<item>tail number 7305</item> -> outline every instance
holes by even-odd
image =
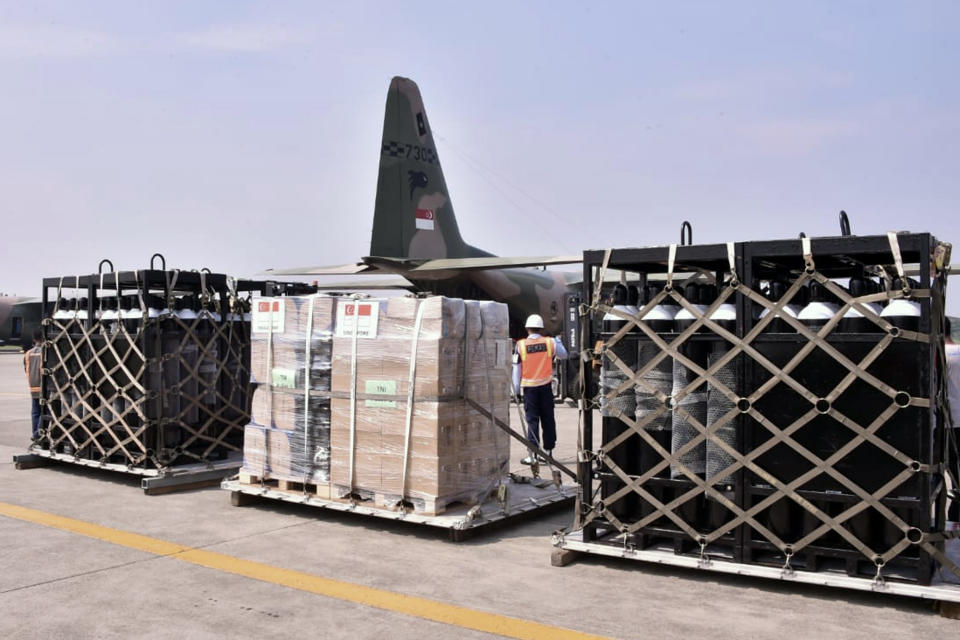
[[[410,158],[431,164],[438,163],[436,151],[432,148],[393,141],[391,141],[383,145],[383,152],[392,157]]]

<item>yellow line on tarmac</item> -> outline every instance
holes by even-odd
[[[189,547],[122,530],[102,526],[17,505],[0,502],[0,515],[73,533],[161,556],[166,556],[192,564],[316,594],[464,628],[525,640],[604,640],[602,637],[516,618],[485,612],[437,601],[277,567],[215,552]]]
[[[29,392],[0,392],[0,396],[7,397],[28,397],[30,396]]]

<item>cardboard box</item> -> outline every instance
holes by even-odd
[[[266,458],[266,428],[253,425],[247,425],[244,429],[243,460],[243,471],[252,475],[258,476],[264,476],[268,470]]]
[[[509,461],[509,436],[463,400],[466,395],[508,425],[512,344],[508,338],[509,323],[505,305],[438,298],[392,298],[379,303],[377,337],[371,338],[336,337],[333,341],[331,387],[331,476],[335,484],[350,485],[350,460],[353,455],[353,487],[394,495],[406,488],[407,496],[429,498],[452,496],[493,487]],[[417,346],[413,412],[408,443],[406,427],[412,339],[418,308],[423,310]],[[355,383],[356,398],[353,451],[350,447],[351,385]],[[408,465],[405,481],[403,470],[405,453]]]
[[[382,491],[381,472],[381,453],[354,452],[354,473],[352,485],[355,489],[378,492]],[[332,448],[330,459],[330,483],[341,486],[351,486],[350,477],[350,451],[345,449]]]
[[[423,307],[419,338],[425,340],[445,338],[463,338],[465,327],[465,305],[463,300],[438,296],[426,298],[400,297],[386,299],[380,307],[378,338],[399,338],[408,340],[412,338],[418,309]]]
[[[417,397],[434,398],[460,394],[464,367],[464,345],[461,339],[418,340],[414,384],[414,392]],[[408,339],[380,338],[373,340],[357,340],[356,367],[356,389],[362,394],[374,383],[386,381],[392,385],[392,393],[405,397],[408,391],[410,372],[412,342]],[[352,338],[335,338],[333,344],[332,391],[342,395],[349,394],[352,382],[351,356]]]
[[[261,386],[254,390],[251,413],[251,422],[260,426],[293,431],[303,431],[306,417],[308,431],[312,434],[317,435],[329,430],[330,420],[329,400],[319,395],[310,397],[309,403],[305,402],[304,393],[297,391],[290,391]],[[309,414],[305,416],[305,408],[309,404]]]
[[[251,344],[251,380],[256,383],[265,384],[279,388],[295,389],[303,389],[306,375],[306,344],[303,340],[278,337],[273,341],[256,341]],[[314,390],[328,391],[330,387],[330,376],[332,364],[332,342],[330,338],[311,340],[310,361],[310,387]]]

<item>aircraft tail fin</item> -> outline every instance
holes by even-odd
[[[471,247],[463,241],[457,224],[432,134],[418,86],[410,79],[395,76],[390,84],[385,111],[370,256],[409,259],[461,258],[487,254]]]

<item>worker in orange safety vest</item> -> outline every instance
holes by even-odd
[[[540,334],[544,326],[542,316],[533,313],[527,319],[525,325],[528,337],[517,342],[514,360],[513,383],[515,395],[519,396],[522,391],[528,441],[540,447],[540,431],[542,426],[543,439],[542,447],[552,457],[552,451],[556,443],[556,426],[554,412],[554,396],[552,388],[553,374],[553,363],[555,359],[566,359],[568,354],[560,338],[545,337]],[[532,464],[537,460],[532,449],[521,462],[525,464]]]

